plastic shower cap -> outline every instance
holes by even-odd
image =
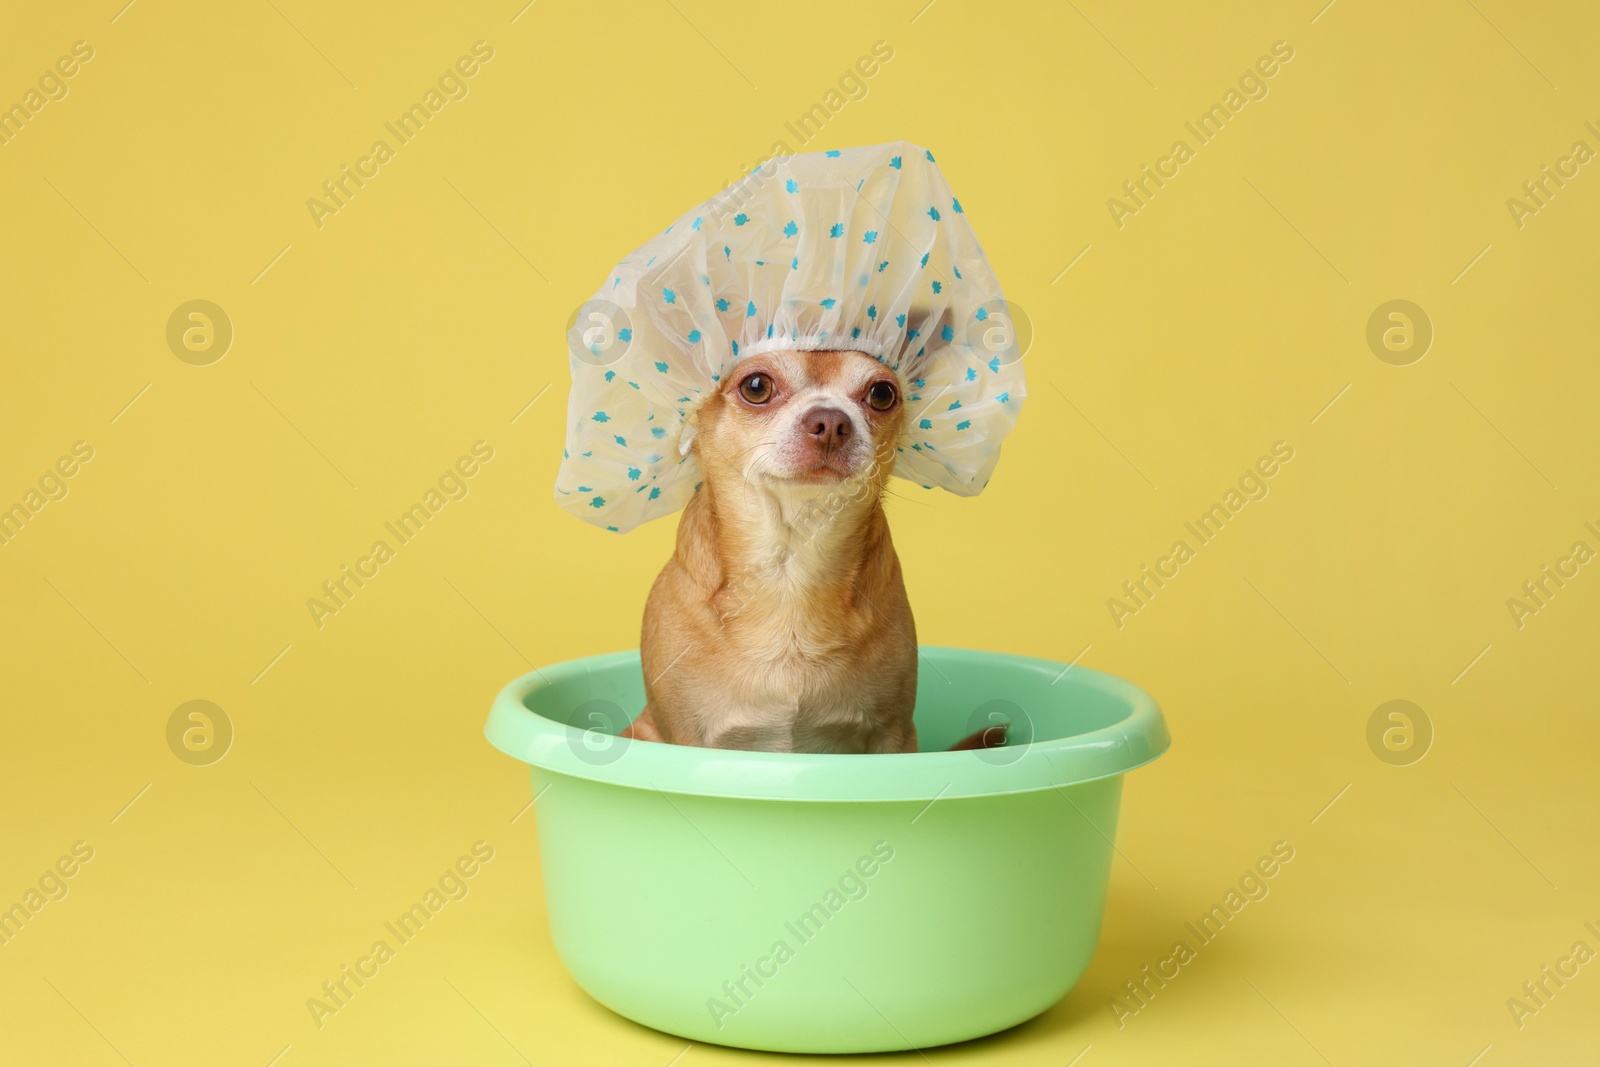
[[[717,196],[689,211],[619,264],[568,330],[572,378],[564,459],[555,488],[558,503],[586,521],[619,532],[680,509],[700,486],[701,472],[691,447],[699,405],[742,358],[774,349],[861,351],[892,368],[902,381],[909,414],[893,474],[969,497],[984,489],[1026,393],[1019,352],[1002,292],[962,208],[928,151],[903,142],[775,158]]]

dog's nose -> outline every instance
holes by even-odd
[[[801,419],[802,431],[813,438],[825,453],[830,452],[844,444],[852,433],[852,423],[847,413],[835,407],[818,407],[810,410]]]

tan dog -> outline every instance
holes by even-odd
[[[626,736],[696,746],[794,752],[912,752],[918,748],[912,713],[916,695],[917,651],[913,618],[881,502],[906,416],[902,385],[892,370],[865,354],[848,351],[775,351],[749,356],[702,405],[693,446],[705,478],[681,517],[675,553],[657,579],[646,604],[641,645],[647,705]]]

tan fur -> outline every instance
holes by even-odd
[[[693,447],[705,477],[680,520],[675,554],[661,572],[647,601],[641,643],[647,705],[628,733],[641,739],[708,747],[814,752],[904,752],[917,750],[913,714],[917,669],[915,627],[881,501],[906,413],[900,384],[885,366],[858,352],[779,352],[752,356],[741,362],[701,408]],[[830,451],[802,423],[821,406],[848,414],[851,435]],[[755,406],[739,395],[739,386],[753,373],[766,374],[776,389],[769,403]],[[890,411],[876,412],[865,399],[875,381],[893,382],[898,399]]]

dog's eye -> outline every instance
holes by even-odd
[[[886,381],[878,381],[871,386],[867,395],[867,401],[873,409],[881,412],[890,410],[895,404],[897,400],[897,393],[893,385]]]
[[[771,379],[763,374],[757,373],[750,375],[741,381],[738,387],[741,395],[747,402],[757,405],[765,404],[772,398],[773,390]]]

